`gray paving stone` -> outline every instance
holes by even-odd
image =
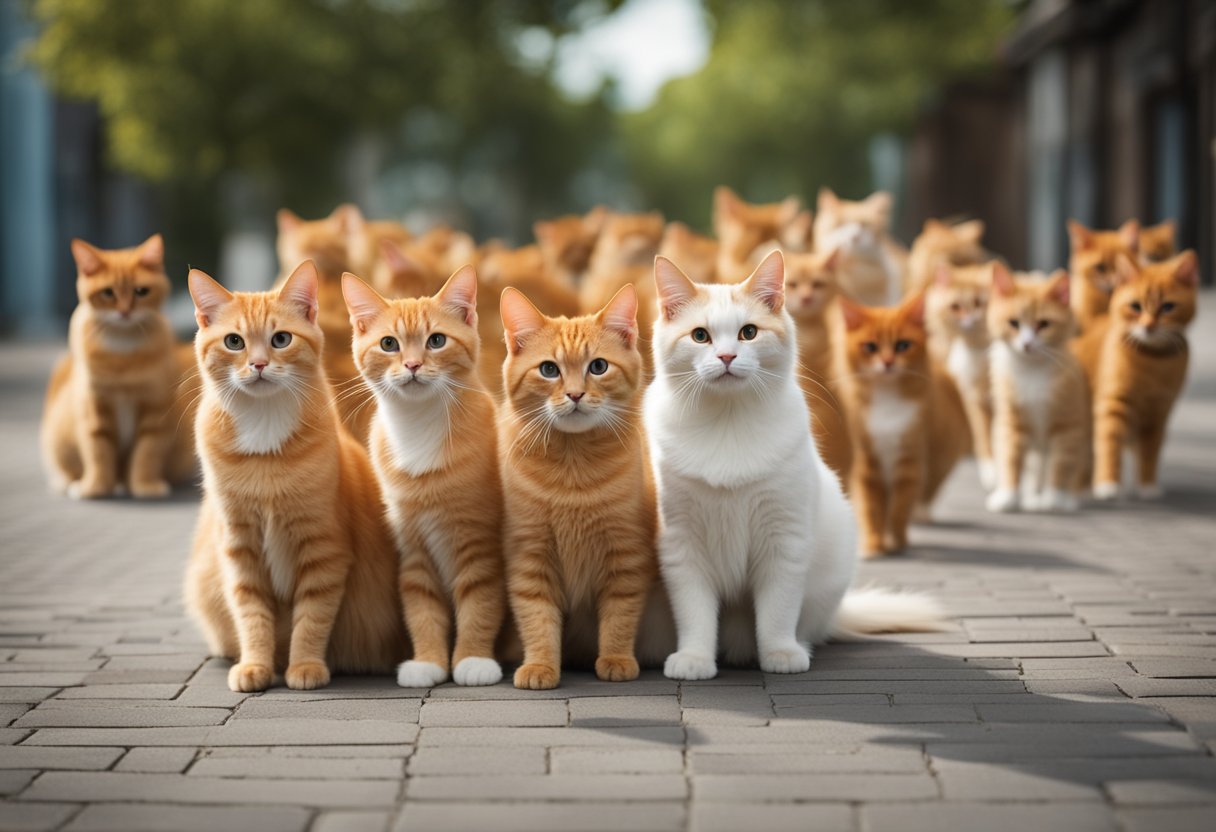
[[[1177,679],[1123,678],[1115,680],[1119,688],[1129,696],[1136,698],[1145,697],[1170,697],[1174,696],[1197,697],[1216,697],[1216,679]]]
[[[483,776],[488,775],[542,775],[548,772],[548,753],[544,747],[533,746],[516,748],[498,747],[434,746],[421,748],[408,760],[408,773],[411,777],[441,775]],[[567,749],[554,749],[554,755]]]
[[[58,828],[75,813],[80,810],[79,805],[46,803],[25,803],[14,801],[0,801],[0,828],[8,832],[49,832]]]
[[[269,755],[279,757],[324,758],[355,758],[359,759],[386,758],[403,760],[411,755],[415,749],[411,745],[397,744],[370,745],[307,745],[285,746],[242,746],[214,747],[206,749],[207,756],[218,758],[252,757]]]
[[[1092,803],[1055,803],[1048,805],[1038,805],[953,802],[936,804],[864,805],[861,811],[863,827],[869,832],[941,832],[947,830],[981,828],[986,832],[1026,832],[1029,828],[1039,832],[1114,832],[1117,827],[1111,810],[1104,805]]]
[[[1133,723],[1138,722],[1167,722],[1169,718],[1153,708],[1124,702],[1098,703],[1033,702],[1028,704],[979,704],[975,706],[982,719],[987,722],[1065,722],[1069,723],[1098,722]]]
[[[440,745],[445,746],[524,746],[537,745],[549,747],[572,746],[681,746],[684,741],[684,730],[679,727],[630,727],[601,729],[579,728],[514,728],[424,727],[418,736],[418,746]]]
[[[0,769],[73,770],[106,770],[124,753],[122,748],[57,748],[20,745],[22,746],[0,746]]]
[[[625,774],[564,775],[555,774],[542,776],[506,775],[498,777],[435,776],[412,779],[407,788],[408,800],[469,801],[542,800],[575,802],[605,800],[651,801],[683,800],[687,794],[687,785],[683,776],[658,774],[637,775]]]
[[[388,780],[399,781],[403,776],[404,768],[402,759],[384,758],[318,758],[284,757],[271,755],[224,758],[205,756],[197,760],[189,769],[188,776],[196,777],[251,778],[313,780]]]
[[[24,790],[39,772],[33,770],[11,769],[0,769],[0,796],[8,796],[15,795]]]
[[[44,700],[55,694],[60,689],[51,687],[0,687],[0,703],[18,703],[35,704]]]
[[[26,714],[14,723],[14,727],[31,728],[120,727],[140,728],[167,727],[219,726],[231,716],[229,710],[214,708],[158,707],[143,706],[139,707],[94,706],[90,707],[70,707],[38,708]]]
[[[1031,802],[1064,801],[1103,801],[1103,794],[1097,786],[1024,771],[1004,763],[989,764],[951,761],[934,757],[934,765],[937,781],[941,784],[943,797],[947,800],[958,801]]]
[[[823,705],[810,704],[784,707],[775,698],[778,721],[790,719],[818,719],[875,724],[898,723],[966,723],[978,721],[975,707],[967,704],[947,705]]]
[[[782,702],[776,697],[791,695],[870,693],[880,692],[889,694],[908,693],[1011,693],[1024,692],[1025,688],[1020,680],[1014,679],[994,680],[950,680],[932,681],[918,680],[854,681],[796,681],[771,683],[767,687],[768,692],[774,695],[774,702],[780,706]],[[804,702],[789,701],[784,704],[808,704]]]
[[[649,725],[679,725],[681,721],[680,703],[670,696],[615,696],[611,697],[580,697],[569,701],[570,725],[582,727],[640,726]]]
[[[1179,782],[1158,779],[1123,782],[1110,782],[1106,784],[1107,792],[1115,804],[1136,805],[1177,806],[1198,804],[1216,805],[1216,777],[1207,781]]]
[[[684,755],[680,749],[653,748],[646,749],[578,748],[555,748],[550,753],[550,766],[553,774],[679,774],[684,771]]]
[[[55,698],[61,700],[94,699],[158,699],[171,700],[183,690],[183,686],[178,684],[113,684],[111,685],[91,685],[64,689]]]
[[[736,832],[747,829],[769,832],[851,832],[856,828],[853,808],[846,804],[751,804],[747,803],[725,804],[694,804],[690,829],[694,832]]]
[[[421,709],[420,724],[427,728],[443,726],[500,726],[508,728],[519,726],[564,726],[568,724],[569,716],[565,700],[548,701],[544,700],[536,701],[516,700],[512,701],[428,701]]]
[[[761,726],[769,724],[776,716],[771,706],[765,707],[756,707],[684,708],[682,712],[682,722],[686,725],[740,725]]]
[[[734,774],[757,775],[769,773],[777,774],[921,773],[928,771],[924,755],[919,746],[904,747],[898,746],[877,747],[867,746],[842,749],[815,749],[802,752],[777,749],[769,746],[753,746],[757,751],[753,753],[738,751],[726,753],[716,747],[689,752],[689,769],[695,774]]]
[[[496,832],[620,832],[623,828],[635,832],[682,832],[685,828],[686,810],[680,802],[628,803],[592,801],[581,803],[470,803],[462,801],[437,802],[407,802],[394,827],[394,832],[467,832],[472,829],[492,829]]]
[[[279,701],[275,698],[262,696],[248,699],[238,707],[234,715],[234,720],[288,718],[298,720],[322,719],[329,720],[365,720],[370,719],[414,723],[418,723],[421,699],[376,699],[300,701]]]
[[[730,774],[694,775],[692,779],[694,799],[699,802],[744,802],[797,801],[840,802],[919,800],[932,799],[938,797],[938,788],[932,776],[926,772],[914,774],[867,773],[863,774],[804,773],[800,774]]]
[[[88,805],[66,828],[67,832],[165,832],[170,828],[176,832],[214,832],[220,830],[254,830],[261,832],[301,832],[309,826],[311,813],[304,808],[251,806],[229,807],[208,807],[173,804],[143,804],[112,803]]]
[[[1212,821],[1212,808],[1204,806],[1193,806],[1174,808],[1122,808],[1116,813],[1122,827],[1127,832],[1197,832],[1210,829]]]
[[[410,743],[417,737],[418,729],[416,725],[372,720],[325,720],[248,719],[232,721],[224,726],[184,728],[40,728],[26,741],[33,745],[211,746],[236,745],[307,745],[330,742],[337,744],[361,744]]]
[[[31,706],[24,704],[11,703],[9,704],[0,704],[0,727],[9,725],[14,722],[29,710]]]
[[[16,671],[12,672],[0,672],[0,687],[64,687],[83,684],[89,674],[85,672],[39,671]]]
[[[161,747],[163,748],[132,748],[113,769],[116,771],[142,773],[180,773],[185,770],[195,758],[197,751],[193,748]]]
[[[386,832],[390,823],[392,814],[388,812],[344,811],[327,811],[318,815],[309,828],[309,832]]]
[[[1135,658],[1128,661],[1140,675],[1157,678],[1191,678],[1202,677],[1209,678],[1216,677],[1216,660],[1211,659],[1169,658]]]

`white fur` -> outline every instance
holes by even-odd
[[[399,664],[397,672],[397,682],[400,687],[409,688],[429,688],[442,683],[448,679],[447,671],[435,663],[422,661],[409,660]]]
[[[905,398],[893,386],[882,383],[881,378],[874,386],[867,416],[867,427],[874,452],[879,460],[884,481],[889,486],[892,480],[895,465],[899,457],[904,438],[917,416],[920,405],[916,401]]]
[[[465,686],[483,686],[497,684],[502,678],[503,673],[500,665],[494,658],[478,657],[466,657],[456,664],[452,674],[454,683]]]
[[[449,434],[449,422],[446,397],[436,395],[414,398],[408,398],[400,394],[377,391],[377,418],[385,430],[393,455],[394,465],[411,476],[418,476],[442,467],[445,461]]]
[[[237,435],[236,444],[237,450],[246,454],[276,454],[285,442],[294,434],[299,424],[300,408],[297,398],[285,389],[271,395],[253,396],[237,394],[227,404],[226,411],[234,420]]]
[[[125,451],[130,449],[134,441],[137,424],[137,413],[135,404],[132,400],[122,397],[118,397],[113,400],[113,414],[115,421],[118,446],[120,450]]]
[[[764,329],[754,341],[739,341],[737,332],[763,309],[740,286],[700,286],[709,299],[690,302],[672,321],[659,320],[654,331],[656,379],[645,394],[644,417],[658,487],[661,522],[659,549],[662,573],[678,630],[678,648],[667,660],[665,674],[676,679],[702,679],[716,676],[719,654],[732,664],[758,664],[767,672],[800,672],[810,667],[809,645],[827,638],[856,568],[856,533],[852,513],[835,474],[821,461],[808,428],[809,413],[793,372],[796,343],[792,319],[783,311],[784,340]],[[740,379],[723,378],[718,353],[735,353],[731,368]],[[697,345],[688,335],[698,325],[709,329],[713,343]]]
[[[1057,359],[1047,353],[1050,348],[1040,343],[1032,327],[1022,324],[1013,346],[1007,341],[995,341],[990,351],[991,369],[995,384],[1002,379],[1009,379],[1017,406],[1029,421],[1028,441],[1023,462],[1021,493],[1009,482],[1003,468],[997,478],[997,486],[987,499],[987,508],[994,512],[1007,512],[1022,509],[1033,511],[1069,511],[1075,509],[1075,501],[1045,491],[1049,457],[1051,399],[1058,366]],[[1000,459],[1004,454],[1003,443],[1008,431],[998,410],[993,433],[995,456]]]

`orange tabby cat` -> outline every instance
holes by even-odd
[[[1167,261],[1137,267],[1129,258],[1120,258],[1110,313],[1074,342],[1073,350],[1081,362],[1094,391],[1094,497],[1111,500],[1120,494],[1123,449],[1135,451],[1138,464],[1138,495],[1149,500],[1161,496],[1157,466],[1170,412],[1185,381],[1189,350],[1184,331],[1196,312],[1199,277],[1197,256],[1189,250]]]
[[[717,266],[718,279],[725,283],[736,283],[745,279],[764,256],[779,246],[788,251],[805,251],[810,248],[812,232],[812,219],[809,212],[802,210],[801,201],[793,195],[777,203],[747,203],[728,187],[719,185],[714,192],[713,228],[720,244]]]
[[[477,273],[468,265],[454,274],[434,297],[388,301],[352,274],[343,275],[343,285],[355,332],[354,359],[378,403],[370,438],[371,460],[382,489],[401,558],[400,587],[406,623],[415,652],[398,670],[398,685],[423,689],[444,682],[449,675],[460,685],[495,685],[503,675],[494,655],[494,644],[502,625],[506,605],[501,548],[502,496],[498,468],[494,403],[478,382]]]
[[[397,555],[384,519],[379,490],[364,449],[341,427],[322,364],[323,334],[317,322],[318,273],[307,260],[290,275],[278,292],[230,293],[198,269],[189,274],[199,327],[195,347],[204,389],[195,427],[204,474],[204,496],[186,581],[186,603],[200,624],[212,654],[234,659],[227,682],[233,691],[258,691],[271,686],[276,670],[285,670],[286,685],[299,690],[327,685],[331,672],[389,672],[403,658],[407,643],[397,589]]]
[[[813,232],[816,246],[823,250],[835,249],[839,251],[838,277],[842,291],[859,302],[871,305],[891,304],[901,293],[903,276],[907,264],[908,252],[890,237],[889,230],[893,201],[889,193],[880,190],[859,201],[842,200],[830,188],[820,188]]]
[[[357,220],[350,224],[348,243],[348,261],[352,270],[360,274],[371,275],[375,273],[377,266],[384,258],[386,243],[401,247],[411,242],[413,235],[404,225],[394,221],[365,221],[360,214]]]
[[[1070,277],[1063,269],[1046,278],[1029,275],[1015,278],[999,261],[992,266],[993,293],[989,301],[987,320],[992,341],[991,366],[994,415],[994,452],[997,468],[997,488],[988,496],[987,507],[993,511],[1074,511],[1077,506],[1075,493],[1081,486],[1088,457],[1089,437],[1089,401],[1086,380],[1067,346],[1075,328],[1070,305]],[[1037,457],[1037,471],[1031,469],[1029,483],[1025,475],[1030,457]]]
[[[167,496],[171,484],[189,481],[195,469],[191,428],[182,411],[189,401],[189,393],[177,394],[185,369],[177,358],[172,330],[161,309],[171,287],[164,270],[162,237],[155,235],[135,248],[103,251],[77,239],[71,243],[78,270],[77,289],[79,303],[70,320],[69,353],[56,364],[49,385],[41,429],[43,457],[53,490],[78,498],[107,498],[123,488],[139,499]]]
[[[992,451],[992,399],[989,349],[991,342],[987,324],[986,312],[992,283],[992,265],[951,266],[939,261],[937,276],[929,288],[926,299],[926,313],[932,355],[943,357],[943,365],[961,395],[970,428],[981,483],[988,491],[995,487],[995,469]]]
[[[678,264],[683,272],[693,281],[701,283],[715,283],[717,278],[717,261],[719,254],[719,244],[717,240],[694,232],[682,222],[672,222],[667,224],[658,254]]]
[[[853,443],[852,486],[850,490],[862,532],[862,557],[873,557],[903,551],[908,545],[908,526],[916,509],[926,515],[937,492],[960,457],[969,450],[969,436],[959,394],[950,380],[930,360],[924,318],[924,295],[917,293],[894,308],[861,307],[842,295],[839,300],[846,330],[840,354],[842,385]]]
[[[927,290],[937,275],[940,265],[963,266],[983,263],[992,259],[992,255],[984,248],[981,242],[986,227],[982,220],[970,220],[950,225],[932,218],[925,221],[922,231],[913,242],[909,255],[906,282],[910,291]]]
[[[646,463],[639,408],[643,366],[638,350],[637,299],[633,287],[625,286],[596,314],[572,319],[544,317],[521,292],[508,288],[501,297],[501,311],[509,352],[504,368],[506,402],[498,426],[506,514],[504,549],[510,603],[524,647],[524,662],[513,677],[517,688],[546,689],[558,686],[563,657],[580,656],[587,639],[597,642],[595,670],[600,679],[616,681],[635,679],[640,671],[634,650],[641,614],[657,578],[655,493]]]
[[[811,413],[815,445],[824,461],[839,475],[843,484],[848,484],[852,452],[844,406],[836,391],[834,341],[838,339],[839,314],[835,302],[838,291],[836,275],[837,252],[785,253],[785,304],[795,321],[801,369],[799,380]]]
[[[1176,223],[1172,220],[1167,220],[1155,225],[1141,229],[1138,240],[1138,253],[1142,262],[1151,263],[1158,263],[1169,259],[1177,253],[1176,232]]]
[[[1139,222],[1130,219],[1114,231],[1091,230],[1075,220],[1070,220],[1068,224],[1071,246],[1069,269],[1071,276],[1071,304],[1079,329],[1083,332],[1098,318],[1107,312],[1114,286],[1117,259],[1122,255],[1134,259],[1138,250]]]
[[[544,258],[547,271],[557,279],[569,285],[579,286],[590,265],[591,258],[599,236],[609,215],[608,209],[599,205],[584,215],[569,215],[550,220],[536,222],[533,226],[534,234]]]
[[[657,312],[657,300],[651,273],[665,227],[663,216],[654,212],[643,214],[614,214],[606,221],[591,261],[590,269],[579,291],[580,308],[583,314],[592,314],[604,307],[627,284],[633,283],[639,299],[639,331],[643,343],[649,343],[652,322]],[[643,356],[644,362],[649,362],[650,356],[648,350]]]

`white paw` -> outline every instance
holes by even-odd
[[[1059,489],[1049,489],[1041,495],[1039,503],[1039,510],[1043,511],[1063,513],[1071,513],[1078,510],[1078,501],[1072,493]]]
[[[453,670],[452,677],[456,684],[464,686],[479,686],[494,685],[501,681],[503,674],[500,664],[492,658],[478,657],[466,657],[458,662]]]
[[[981,459],[977,462],[979,477],[982,487],[987,491],[992,491],[996,486],[997,482],[996,471],[994,463],[990,460]]]
[[[664,668],[664,675],[668,678],[679,680],[702,680],[714,678],[717,674],[716,662],[714,658],[686,652],[676,652],[667,657]]]
[[[771,650],[761,655],[760,660],[760,666],[763,671],[769,673],[798,673],[807,671],[810,667],[811,659],[809,652],[799,645],[790,648]]]
[[[989,495],[986,501],[986,506],[989,511],[1000,513],[1014,512],[1018,510],[1019,506],[1019,496],[1016,490],[1002,488],[998,488]]]
[[[410,660],[399,665],[397,672],[397,682],[399,686],[406,688],[428,688],[443,683],[448,677],[447,671],[435,663]]]
[[[1095,484],[1093,488],[1093,496],[1096,500],[1105,501],[1109,501],[1117,499],[1120,495],[1120,485],[1116,482],[1101,482]]]
[[[1154,501],[1159,500],[1164,496],[1164,492],[1162,488],[1159,484],[1153,483],[1154,484],[1141,485],[1137,488],[1136,495],[1138,499],[1146,501]]]

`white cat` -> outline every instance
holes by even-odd
[[[755,665],[767,672],[795,673],[810,668],[810,645],[835,634],[934,628],[940,615],[935,605],[923,596],[871,590],[845,594],[855,575],[857,544],[853,515],[836,476],[819,457],[808,429],[809,414],[795,375],[797,341],[793,321],[784,306],[784,261],[775,251],[740,285],[694,285],[674,264],[660,256],[655,268],[661,312],[654,331],[656,379],[645,394],[644,416],[659,493],[661,524],[659,546],[662,574],[678,629],[678,648],[666,661],[664,673],[674,679],[714,678],[719,655],[728,664]]]

